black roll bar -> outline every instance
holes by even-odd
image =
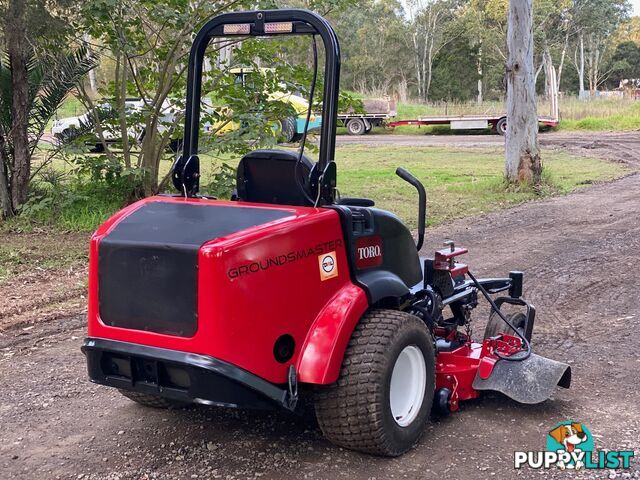
[[[172,176],[174,186],[186,196],[193,196],[198,192],[200,172],[199,167],[198,148],[202,75],[205,51],[212,38],[232,36],[225,32],[225,25],[249,25],[249,32],[243,31],[236,36],[315,35],[320,35],[326,52],[319,159],[315,169],[323,173],[335,157],[335,143],[339,89],[340,64],[341,64],[339,43],[333,28],[324,18],[313,12],[300,9],[233,12],[220,15],[207,22],[197,34],[190,52],[187,82],[187,98],[183,147],[182,155],[174,162]],[[291,31],[270,33],[265,32],[265,24],[277,22],[292,22]]]

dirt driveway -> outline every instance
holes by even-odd
[[[415,450],[398,459],[375,458],[339,449],[326,442],[313,422],[278,414],[231,411],[201,407],[180,411],[146,410],[110,389],[89,384],[79,347],[85,333],[83,317],[66,318],[3,332],[0,337],[0,470],[2,478],[30,479],[69,478],[116,479],[249,478],[378,479],[431,478],[474,479],[537,478],[541,472],[513,470],[513,450],[544,450],[546,434],[559,421],[570,419],[585,423],[594,435],[597,449],[640,449],[640,339],[640,308],[636,267],[640,262],[640,175],[636,174],[609,184],[598,185],[569,196],[526,205],[474,219],[464,219],[428,232],[426,253],[450,238],[471,249],[467,259],[477,276],[503,275],[512,268],[526,271],[525,295],[539,308],[533,344],[537,352],[572,364],[575,382],[571,390],[557,392],[553,399],[537,406],[520,406],[496,394],[465,404],[456,415],[434,421]],[[640,459],[634,458],[632,472],[576,474],[555,471],[546,475],[559,478],[639,478]],[[487,308],[479,307],[475,318],[486,317]],[[480,320],[475,335],[481,335],[484,321]]]

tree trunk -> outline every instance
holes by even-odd
[[[90,90],[94,98],[97,94],[97,89],[96,68],[92,68],[88,73],[88,75]],[[93,56],[91,44],[91,39],[89,35],[85,33],[83,36],[83,39],[87,48],[87,58],[89,59]]]
[[[569,32],[565,36],[563,47],[557,73],[556,93],[560,92],[561,84],[561,80],[563,68],[566,56],[568,46],[569,42]]]
[[[129,135],[127,121],[127,114],[126,101],[127,95],[128,69],[126,53],[122,53],[118,58],[116,65],[116,78],[118,78],[118,74],[120,74],[118,86],[120,90],[116,93],[116,97],[118,108],[120,132],[122,143],[124,161],[126,168],[131,168],[131,155],[129,145]]]
[[[10,164],[10,160],[7,155],[7,148],[4,137],[0,134],[0,207],[2,211],[0,215],[0,219],[12,217],[15,213],[13,206],[9,184],[10,174],[9,176],[8,165]]]
[[[507,66],[507,116],[506,149],[506,167],[505,172],[507,180],[511,182],[525,182],[537,185],[541,180],[542,166],[537,138],[538,126],[535,91],[533,57],[533,27],[532,0],[510,0],[509,7],[507,42],[508,55]]]
[[[579,47],[580,57],[578,70],[579,84],[579,98],[584,98],[585,96],[584,76],[585,70],[585,66],[584,43],[584,37],[581,32],[579,39]]]
[[[478,75],[477,86],[477,103],[482,105],[483,101],[483,77],[482,54],[482,43],[481,41],[478,48],[477,65],[477,71]]]
[[[29,111],[29,95],[28,76],[26,60],[26,36],[25,12],[26,4],[25,0],[12,0],[9,7],[5,31],[6,50],[8,55],[11,68],[11,79],[13,91],[12,104],[12,123],[11,136],[14,152],[14,161],[10,183],[12,203],[12,208],[15,209],[27,201],[30,176],[30,155],[28,131]]]

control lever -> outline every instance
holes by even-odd
[[[416,247],[419,252],[423,244],[424,240],[426,221],[426,201],[427,203],[426,191],[422,183],[415,177],[406,170],[400,167],[396,168],[396,174],[401,178],[416,188],[419,196],[418,206],[419,210],[418,215],[418,239],[416,243]]]

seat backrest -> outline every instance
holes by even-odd
[[[304,155],[296,168],[299,153],[283,150],[256,150],[246,155],[241,159],[237,171],[237,192],[238,200],[250,202],[302,206],[311,206],[312,204],[307,197],[311,197],[309,185],[309,175],[314,163]],[[295,174],[299,179],[296,183]],[[301,186],[307,196],[301,190]]]

